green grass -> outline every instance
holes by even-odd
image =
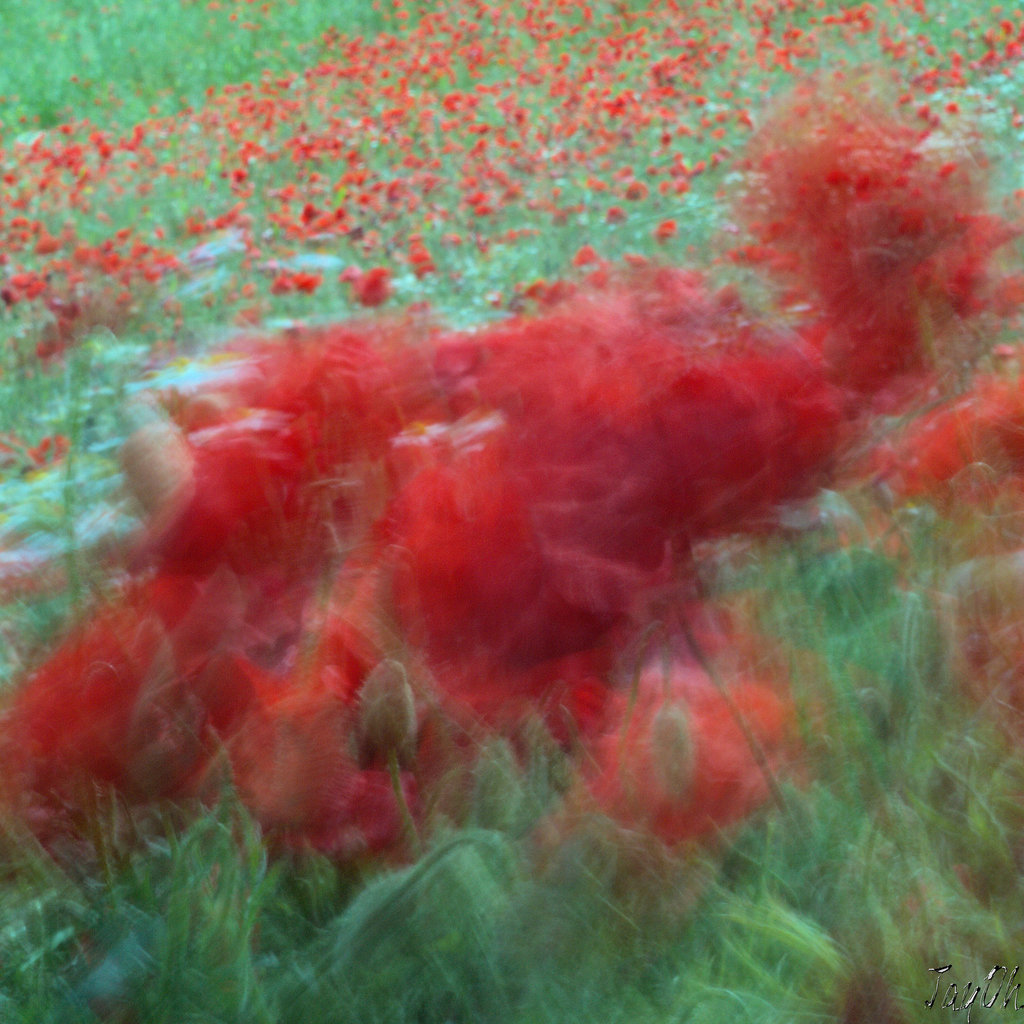
[[[962,554],[955,529],[930,508],[904,509],[893,522],[902,544],[895,554],[862,524],[877,511],[869,494],[832,495],[832,522],[806,540],[756,543],[708,568],[709,590],[749,611],[767,635],[785,640],[807,745],[799,779],[783,784],[784,807],[769,809],[710,848],[670,856],[596,818],[559,843],[537,829],[562,793],[559,758],[542,741],[524,766],[499,742],[482,755],[465,824],[439,824],[411,866],[337,865],[316,856],[268,852],[254,824],[228,795],[218,809],[161,807],[132,813],[99,791],[88,839],[51,857],[13,820],[0,835],[0,1022],[476,1023],[950,1021],[963,1015],[923,1005],[935,986],[928,968],[951,963],[959,985],[1024,951],[1023,759],[986,716],[960,694],[951,678],[935,594]],[[379,77],[364,90],[343,77],[327,77],[322,93],[281,85],[272,99],[297,106],[268,128],[226,129],[239,107],[221,88],[342,60],[328,27],[344,35],[409,34],[430,12],[398,20],[391,4],[273,2],[267,11],[244,3],[10,1],[0,15],[1,79],[2,170],[18,179],[6,187],[55,232],[71,217],[78,237],[98,246],[122,225],[182,258],[183,268],[133,292],[125,315],[96,325],[62,361],[42,366],[33,356],[48,316],[35,304],[0,313],[0,431],[33,443],[58,432],[71,440],[71,457],[41,470],[16,462],[0,467],[0,534],[16,547],[54,552],[59,585],[0,604],[0,679],[10,683],[38,659],[69,616],[110,584],[105,560],[137,521],[122,491],[116,453],[140,393],[193,371],[250,304],[269,325],[349,315],[354,309],[337,271],[394,260],[398,305],[426,299],[441,316],[465,325],[503,314],[518,284],[570,275],[573,255],[584,241],[610,259],[634,251],[707,267],[728,243],[729,162],[692,178],[690,192],[625,202],[613,172],[670,161],[660,137],[667,125],[688,127],[672,144],[690,166],[748,137],[731,119],[725,140],[712,139],[698,119],[746,106],[757,119],[765,99],[793,78],[776,67],[739,67],[729,29],[736,7],[660,5],[646,56],[618,65],[611,95],[645,88],[661,31],[696,12],[731,49],[713,52],[700,80],[710,103],[698,109],[675,97],[647,124],[606,119],[615,146],[598,156],[587,128],[535,142],[544,160],[499,151],[493,161],[523,192],[481,219],[466,208],[464,174],[480,170],[466,150],[444,151],[467,123],[447,134],[410,116],[394,132],[344,121],[397,105]],[[562,124],[546,68],[563,59],[571,77],[598,63],[602,41],[638,31],[637,4],[595,4],[591,25],[574,10],[556,14],[578,34],[540,41],[505,11],[504,48],[480,68],[458,56],[451,81],[428,69],[411,75],[410,111],[431,111],[448,92],[493,86],[525,107],[537,129]],[[374,184],[402,179],[400,132],[438,166],[429,204],[386,215],[370,208],[359,226],[380,235],[293,239],[277,224],[275,191],[297,181],[302,198],[324,208],[349,202],[361,185],[339,183],[344,157],[321,152],[304,164],[288,157],[296,135],[332,139],[341,118],[343,150]],[[961,2],[924,18],[909,8],[877,13],[911,52],[898,62],[868,33],[835,28],[804,69],[880,57],[908,82],[927,63],[919,36],[978,60],[1000,15]],[[158,160],[180,168],[176,177],[138,169],[124,150],[93,180],[89,211],[62,201],[74,177],[62,170],[48,194],[34,189],[29,149],[38,132],[83,119],[67,138],[83,141],[97,127],[117,138],[144,122]],[[936,109],[955,98],[994,150],[996,196],[1021,188],[1016,120],[1021,64],[969,72],[966,84],[930,94]],[[326,282],[313,296],[273,296],[268,273],[237,244],[237,224],[191,236],[186,224],[200,209],[213,218],[237,202],[228,178],[240,139],[279,155],[254,165],[249,231],[282,267],[324,269]],[[412,233],[424,235],[439,271],[419,280],[399,256]],[[669,215],[681,221],[678,238],[656,247],[650,232]],[[471,121],[496,131],[504,117],[489,98]],[[797,2],[788,20],[804,32],[820,9]],[[629,206],[625,225],[607,223],[609,205]],[[233,11],[262,25],[255,33],[228,19]],[[524,227],[537,233],[514,243],[495,239]],[[1009,1019],[975,1005],[972,1021]],[[29,251],[11,258],[29,268],[44,265]],[[208,245],[208,261],[185,259],[199,243]]]
[[[262,71],[285,72],[312,60],[318,55],[317,38],[332,26],[352,35],[381,32],[387,21],[378,3],[339,0],[329,3],[305,3],[295,0],[267,4],[189,0],[152,4],[122,0],[13,0],[5,5],[0,30],[0,47],[8,57],[0,68],[0,122],[10,135],[52,127],[71,119],[85,118],[102,128],[133,124],[154,115],[169,115],[203,103],[207,90],[259,75]]]

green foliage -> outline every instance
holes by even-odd
[[[100,127],[139,122],[154,114],[166,115],[201,104],[208,89],[270,71],[285,71],[316,56],[315,39],[333,25],[354,35],[381,31],[387,22],[386,4],[341,0],[331,3],[308,3],[292,0],[270,4],[209,3],[198,0],[178,0],[154,5],[140,0],[62,0],[9,0],[0,21],[0,45],[4,53],[19,56],[0,65],[0,123],[13,132],[49,128],[73,118],[84,117]]]

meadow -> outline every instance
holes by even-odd
[[[630,259],[696,268],[765,312],[775,302],[736,211],[746,146],[798,81],[843,72],[906,120],[952,139],[986,180],[993,213],[1019,223],[1024,187],[1018,149],[1024,129],[1024,10],[970,3],[660,0],[406,3],[90,0],[16,1],[1,17],[0,155],[0,683],[12,692],[69,625],[120,584],[125,548],[144,518],[127,492],[119,453],[153,395],[215,378],[234,338],[404,311],[464,329],[534,309],[557,283]],[[1024,802],[1018,624],[1024,613],[1013,555],[1023,535],[1017,494],[1001,491],[972,506],[985,481],[947,497],[884,495],[856,480],[815,496],[815,526],[711,544],[701,563],[701,587],[763,641],[763,664],[788,679],[802,732],[800,762],[763,809],[713,839],[667,849],[596,815],[551,849],[536,840],[568,786],[558,745],[539,733],[523,758],[498,739],[480,751],[461,820],[436,820],[412,858],[334,858],[307,850],[270,848],[244,804],[227,792],[213,809],[191,801],[131,806],[97,786],[81,833],[45,844],[17,814],[0,817],[0,1022],[517,1022],[937,1022],[967,1018],[962,1001],[994,968],[1024,959]],[[1006,688],[972,694],[949,609],[961,565],[991,555]],[[986,324],[962,383],[979,367],[1016,379],[1020,317],[1011,309]],[[1001,995],[991,1010],[977,996],[970,1020],[1012,1019]],[[1000,251],[1011,276],[1024,254],[1015,238]],[[950,980],[960,994],[943,1009]]]

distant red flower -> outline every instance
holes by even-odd
[[[279,295],[291,293],[295,290],[294,282],[291,273],[281,273],[276,276],[271,285],[271,293],[275,295]]]
[[[436,268],[432,255],[420,237],[414,236],[410,241],[408,252],[408,258],[416,277],[422,277],[428,274],[435,272]]]
[[[275,277],[271,285],[271,294],[278,295],[297,293],[311,294],[319,288],[323,281],[322,274],[304,271],[280,271]]]
[[[35,246],[35,253],[38,255],[50,255],[60,250],[63,246],[63,240],[59,237],[45,232],[41,233]]]
[[[317,290],[322,283],[323,279],[322,275],[317,273],[303,272],[293,275],[293,284],[296,291],[303,293],[309,294]]]
[[[564,280],[558,280],[551,282],[541,279],[533,282],[524,289],[523,296],[537,303],[539,307],[553,307],[567,300],[578,290],[578,286]]]
[[[351,283],[356,300],[361,304],[368,307],[376,307],[387,301],[393,293],[391,278],[391,271],[385,267],[375,267],[355,278]]]
[[[578,249],[572,261],[574,266],[581,267],[596,264],[602,261],[593,246],[586,244]]]
[[[654,231],[654,236],[657,241],[664,242],[676,236],[678,230],[676,220],[670,219],[661,222]]]

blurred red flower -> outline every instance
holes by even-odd
[[[369,307],[375,307],[383,304],[390,298],[393,293],[391,278],[391,271],[385,267],[374,267],[352,280],[351,284],[355,298],[362,305]]]
[[[655,229],[654,234],[655,239],[659,242],[664,242],[676,236],[678,229],[675,219],[668,219],[660,223]]]
[[[769,800],[772,790],[769,774],[780,770],[792,739],[793,713],[787,701],[768,685],[750,681],[735,682],[724,695],[696,665],[675,664],[666,675],[659,669],[649,669],[640,676],[635,701],[619,699],[620,716],[616,726],[593,745],[593,762],[587,773],[587,789],[600,810],[627,827],[651,832],[667,844],[675,845],[738,822]]]
[[[1016,233],[1010,225],[986,212],[984,187],[978,163],[960,151],[950,160],[953,143],[910,119],[883,110],[837,78],[832,84],[815,80],[786,99],[752,140],[743,163],[749,182],[739,210],[760,242],[790,257],[789,269],[783,273],[821,311],[827,359],[845,385],[871,392],[894,373],[922,373],[938,358],[958,367],[973,354],[963,322],[992,306],[993,254]]]

